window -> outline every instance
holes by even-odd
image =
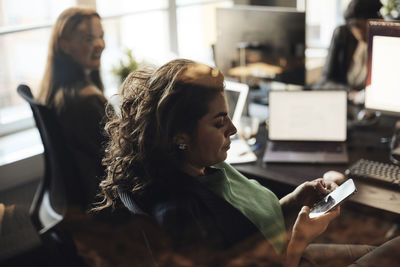
[[[153,8],[150,10],[143,10],[136,12],[126,13],[122,16],[109,16],[103,15],[102,8],[98,7],[98,12],[103,18],[102,22],[104,29],[106,47],[102,56],[102,69],[101,67],[103,81],[106,89],[106,95],[111,95],[115,93],[119,84],[117,78],[112,73],[112,68],[118,64],[120,60],[124,57],[124,53],[127,49],[131,49],[134,57],[139,61],[144,61],[156,65],[161,64],[169,53],[170,49],[168,31],[168,10],[162,6],[158,8]],[[138,2],[133,2],[133,5],[138,6]],[[108,13],[104,10],[104,14]]]
[[[51,24],[62,10],[73,4],[73,0],[65,0],[55,1],[49,0],[27,1],[23,2],[24,8],[21,8],[21,1],[9,0],[0,0],[0,52],[0,89],[0,136],[12,132],[29,127],[34,126],[29,107],[17,94],[16,89],[18,84],[23,83],[29,84],[34,92],[38,86],[43,72],[47,54],[48,38],[50,34],[50,28]]]
[[[44,71],[47,56],[48,44],[52,23],[63,10],[71,6],[89,3],[96,7],[103,20],[106,46],[102,58],[102,74],[107,96],[115,93],[118,86],[118,80],[112,75],[111,68],[118,63],[126,49],[132,49],[134,56],[140,61],[145,61],[155,65],[159,65],[175,57],[185,57],[213,64],[211,46],[215,40],[215,7],[229,5],[233,1],[211,0],[160,0],[142,1],[120,0],[111,1],[105,0],[89,1],[57,0],[24,1],[24,9],[20,8],[21,2],[13,0],[0,0],[0,50],[5,52],[0,54],[0,136],[33,126],[30,110],[26,103],[17,95],[16,90],[18,84],[25,83],[31,87],[35,95]]]
[[[345,9],[350,1],[351,0],[305,0],[306,20],[306,61],[307,75],[306,80],[307,84],[311,84],[317,82],[321,75],[332,37],[334,29],[339,25],[344,24],[343,14]]]
[[[21,2],[16,0],[0,0],[0,68],[0,136],[17,130],[33,126],[33,120],[27,121],[31,116],[29,108],[16,93],[18,83],[28,83],[35,94],[43,74],[47,55],[48,43],[52,24],[59,14],[66,8],[82,3],[94,5],[103,19],[106,46],[102,59],[102,74],[107,96],[115,93],[118,86],[117,78],[111,72],[112,67],[116,65],[123,56],[124,51],[129,48],[137,60],[159,65],[175,57],[184,57],[214,65],[212,46],[215,42],[216,37],[215,26],[215,13],[217,7],[233,6],[234,0],[159,0],[143,1],[121,0],[48,0],[24,1],[22,9]],[[342,14],[349,0],[299,0],[307,11],[307,39],[308,47],[326,49],[329,45],[333,29],[337,25],[343,22]]]
[[[306,0],[306,22],[307,26],[306,37],[307,46],[313,48],[321,48],[325,49],[329,47],[333,31],[334,31],[335,27],[339,25],[344,23],[343,13],[348,4],[351,0]]]
[[[196,1],[188,1],[178,0],[177,11],[177,28],[179,55],[182,57],[188,58],[208,64],[214,65],[212,45],[216,43],[216,7],[225,7],[233,5],[231,1],[206,1],[202,4],[192,4]],[[187,2],[192,2],[190,6]]]

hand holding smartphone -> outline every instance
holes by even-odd
[[[315,204],[311,207],[309,216],[310,218],[314,218],[324,214],[334,208],[356,192],[357,190],[354,183],[352,179],[348,179],[348,180],[338,187],[333,191],[327,195],[320,201]]]

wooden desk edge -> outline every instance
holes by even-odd
[[[400,190],[390,189],[376,186],[372,185],[359,181],[355,181],[358,192],[355,195],[351,197],[350,201],[375,208],[387,211],[391,213],[400,214]],[[284,185],[296,187],[299,180],[298,178],[291,178],[286,176],[266,169],[256,165],[250,165],[247,164],[243,165],[233,165],[237,170],[247,176],[251,176],[276,182],[280,183]]]

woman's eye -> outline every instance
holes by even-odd
[[[94,40],[93,36],[87,36],[85,39],[86,42],[92,42]]]
[[[225,120],[223,119],[222,119],[218,120],[218,122],[214,125],[218,128],[222,128],[225,124]]]

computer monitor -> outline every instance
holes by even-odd
[[[369,25],[368,52],[368,72],[365,91],[365,108],[369,110],[382,112],[384,114],[400,117],[400,82],[399,78],[400,46],[400,21],[370,20]],[[393,136],[390,143],[390,158],[393,163],[400,165],[400,120],[398,120],[394,128]]]
[[[305,13],[298,11],[294,8],[255,6],[236,6],[228,8],[217,8],[216,15],[216,19],[217,35],[215,47],[215,61],[217,67],[223,72],[225,76],[239,78],[243,77],[264,78],[291,84],[305,85]]]
[[[379,111],[385,114],[400,116],[400,74],[399,70],[400,54],[400,21],[391,21],[373,20],[369,22],[368,55],[368,73],[365,91],[365,108],[368,110]]]
[[[240,120],[244,110],[249,90],[249,86],[246,84],[235,82],[229,81],[225,81],[225,94],[227,99],[229,111],[229,115],[233,122],[236,127],[240,124]]]

